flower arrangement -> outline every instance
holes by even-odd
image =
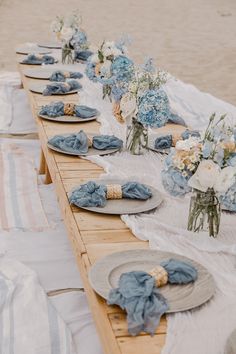
[[[55,21],[52,22],[51,27],[52,32],[56,34],[57,39],[62,42],[62,62],[73,63],[74,59],[73,58],[73,49],[79,50],[83,50],[88,48],[88,43],[87,36],[84,30],[82,30],[81,25],[82,20],[80,15],[76,11],[71,14],[66,16],[57,16]]]
[[[216,236],[219,230],[220,216],[219,204],[231,211],[236,211],[236,138],[235,129],[225,124],[225,115],[221,116],[217,121],[215,113],[210,118],[208,126],[206,130],[201,136],[197,132],[182,134],[182,140],[177,141],[175,148],[172,148],[164,164],[164,169],[162,172],[162,181],[165,189],[173,196],[182,196],[193,190],[195,193],[192,199],[189,216],[188,229],[194,231],[200,231],[204,229],[206,222],[210,236]]]
[[[100,82],[103,86],[103,97],[112,97],[116,100],[119,100],[124,93],[127,87],[127,83],[133,75],[134,69],[134,65],[132,61],[127,56],[127,40],[124,38],[116,42],[104,41],[96,53],[90,57],[87,64],[86,73],[90,80],[96,82]]]

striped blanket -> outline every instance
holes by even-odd
[[[17,229],[22,230],[41,231],[49,226],[47,219],[42,206],[38,189],[37,178],[37,173],[34,164],[33,158],[22,149],[20,145],[4,139],[5,140],[0,140],[0,201],[1,205],[0,210],[0,229],[4,230]]]
[[[0,354],[75,354],[73,346],[71,333],[66,325],[46,295],[39,283],[36,274],[26,266],[19,262],[1,255],[0,256]]]

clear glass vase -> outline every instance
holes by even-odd
[[[211,237],[217,237],[219,230],[220,225],[221,209],[219,201],[213,189],[208,189],[208,191],[204,192],[199,191],[195,189],[191,198],[189,211],[188,224],[188,230],[190,231],[197,232],[204,231],[208,233]]]
[[[69,46],[71,45],[66,44],[62,46],[62,63],[65,64],[73,64],[74,62],[74,50]]]
[[[141,123],[136,120],[136,118],[132,118],[131,123],[127,125],[126,146],[126,147],[131,153],[135,155],[139,155],[143,154],[146,150],[148,146],[148,131],[146,127],[144,127]]]

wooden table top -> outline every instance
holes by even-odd
[[[71,157],[57,153],[48,149],[47,144],[48,139],[56,134],[71,133],[82,129],[87,133],[99,133],[99,123],[95,121],[86,123],[74,124],[52,122],[38,118],[37,113],[39,106],[54,101],[62,100],[66,102],[78,103],[80,97],[76,94],[65,96],[51,96],[47,97],[28,91],[29,84],[38,80],[25,77],[22,71],[28,67],[33,68],[34,66],[19,65],[19,70],[21,74],[23,85],[28,95],[33,115],[37,125],[41,145],[52,180],[54,184],[62,214],[83,281],[85,290],[90,307],[105,354],[159,354],[165,342],[166,332],[166,318],[162,318],[156,333],[153,337],[144,333],[132,338],[128,333],[125,313],[115,306],[107,306],[105,301],[93,291],[88,280],[88,270],[95,261],[108,254],[124,250],[148,248],[148,243],[137,239],[122,221],[119,216],[96,214],[71,206],[68,201],[68,193],[74,187],[82,183],[99,177],[104,172],[102,168],[93,163],[77,157]]]

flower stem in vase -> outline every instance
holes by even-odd
[[[62,63],[65,64],[73,64],[74,62],[74,56],[73,49],[69,46],[71,45],[65,44],[62,48]]]
[[[221,211],[220,204],[216,195],[214,189],[210,188],[206,192],[202,192],[197,190],[194,191],[194,195],[191,198],[189,213],[188,222],[188,230],[193,232],[208,231],[209,236],[215,237],[219,234],[220,219]]]

